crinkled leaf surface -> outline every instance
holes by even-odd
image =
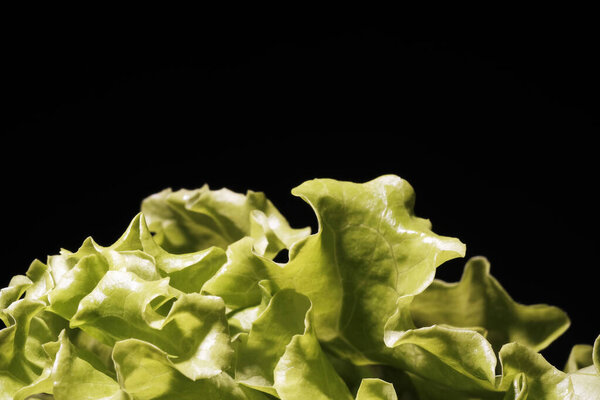
[[[134,251],[141,252],[149,257],[150,265],[149,270],[155,269],[161,277],[170,277],[169,285],[186,293],[199,292],[206,281],[212,277],[226,261],[225,251],[218,247],[211,247],[190,253],[178,254],[171,253],[162,248],[156,241],[156,237],[149,231],[144,214],[139,213],[132,221],[123,235],[109,248],[120,254]],[[145,279],[156,279],[153,275]]]
[[[142,211],[146,216],[151,230],[156,233],[156,240],[159,245],[171,253],[189,253],[215,246],[225,249],[232,243],[246,236],[253,237],[256,241],[256,247],[260,254],[272,257],[280,250],[288,247],[296,241],[310,233],[309,228],[292,229],[285,219],[263,193],[250,191],[245,195],[226,189],[212,190],[205,184],[202,188],[194,190],[183,189],[174,192],[168,189],[148,197],[142,202]]]
[[[236,379],[246,385],[286,400],[306,398],[325,399],[346,399],[351,397],[347,387],[328,360],[321,348],[310,322],[311,304],[308,298],[290,289],[284,289],[274,294],[267,306],[257,319],[253,322],[252,327],[246,339],[238,346],[236,373]]]
[[[193,380],[181,373],[172,362],[167,354],[157,347],[147,342],[134,339],[127,339],[117,343],[114,348],[113,356],[116,366],[118,378],[126,392],[131,394],[133,398],[141,400],[158,399],[164,400],[171,399],[197,399],[200,395],[204,399],[211,400],[247,399],[249,398],[241,387],[227,374],[223,372],[210,377]],[[257,394],[256,399],[261,397]]]
[[[515,343],[511,343],[502,347],[499,356],[502,366],[502,379],[499,386],[504,389],[518,378],[524,381],[522,399],[532,399],[556,400],[560,399],[581,400],[596,399],[600,393],[600,376],[592,365],[569,373],[565,373],[557,369],[545,360],[543,356],[526,346]]]
[[[253,323],[250,331],[246,340],[238,349],[236,371],[236,379],[248,385],[277,396],[277,391],[273,388],[274,382],[274,369],[285,352],[288,345],[294,336],[303,334],[305,329],[305,318],[310,306],[310,302],[306,296],[302,296],[291,290],[286,289],[276,293],[263,312]]]
[[[220,298],[201,295],[197,293],[179,294],[173,289],[169,287],[167,278],[155,281],[145,281],[134,274],[122,271],[108,271],[94,290],[80,302],[78,311],[71,320],[70,327],[78,327],[105,343],[112,345],[121,340],[135,338],[154,344],[172,356],[174,364],[185,374],[192,379],[217,374],[230,367],[233,349],[229,346],[229,335],[224,304]],[[176,298],[168,310],[160,306]]]
[[[50,310],[56,313],[67,319],[71,319],[77,311],[80,301],[92,291],[107,272],[109,267],[104,257],[97,254],[90,254],[79,259],[74,267],[66,272],[53,290],[48,295],[51,305]]]
[[[9,325],[0,331],[0,384],[0,388],[5,388],[6,395],[11,399],[16,395],[18,390],[29,385],[37,385],[39,378],[48,367],[48,357],[44,345],[57,340],[60,329],[66,326],[65,321],[45,311],[45,303],[24,298],[16,301],[2,311],[9,321]],[[0,390],[0,394],[4,395],[4,390]]]
[[[258,302],[261,295],[255,283],[263,279],[273,280],[280,288],[292,288],[309,297],[313,306],[314,325],[319,339],[339,351],[364,362],[377,355],[385,346],[383,341],[385,324],[398,310],[399,305],[408,305],[401,298],[414,295],[425,289],[433,279],[436,267],[446,260],[464,255],[465,247],[459,240],[437,235],[431,231],[431,222],[413,215],[414,191],[407,182],[395,176],[385,176],[363,184],[323,179],[309,181],[294,189],[292,193],[306,200],[318,214],[319,232],[295,243],[290,250],[290,261],[282,266],[252,251],[250,238],[233,244],[228,251],[228,263],[202,288],[209,293],[223,297],[228,307],[236,308],[247,307]],[[401,321],[405,328],[413,327],[404,317]]]
[[[21,275],[17,275],[12,277],[9,283],[8,287],[4,288],[0,290],[0,310],[3,310],[19,299],[32,284],[32,281],[28,277]],[[3,311],[0,315],[2,320],[6,326],[10,325],[9,319]]]
[[[122,391],[115,378],[102,373],[78,354],[77,350],[71,343],[64,332],[60,336],[60,347],[56,355],[51,375],[53,383],[53,395],[56,400],[80,399],[83,400],[123,400],[131,398]]]
[[[259,282],[265,280],[281,283],[282,267],[271,260],[257,254],[253,250],[253,238],[246,237],[230,245],[227,251],[227,261],[216,274],[203,285],[202,292],[221,297],[229,309],[238,310],[258,305],[261,301],[263,294]]]
[[[435,268],[447,260],[464,255],[465,246],[457,239],[437,235],[431,231],[431,222],[414,215],[414,192],[409,183],[390,174],[362,184],[324,179],[308,181],[291,191],[309,203],[317,214],[320,231],[292,249],[289,264],[284,268],[288,284],[311,299],[314,309],[315,328],[320,338],[326,341],[341,338],[340,342],[349,343],[348,350],[357,349],[364,354],[378,352],[383,345],[384,326],[388,319],[397,312],[398,298],[415,295],[425,289],[434,278]]]
[[[499,353],[499,358],[502,365],[502,381],[500,385],[501,389],[509,389],[513,383],[515,378],[522,379],[518,377],[522,374],[526,381],[527,393],[526,399],[563,400],[573,396],[573,392],[566,374],[558,370],[546,361],[543,356],[526,346],[516,343],[511,343],[503,346]]]
[[[389,349],[387,362],[414,375],[427,380],[446,390],[456,391],[473,396],[487,396],[497,391],[495,387],[495,378],[496,358],[490,343],[479,333],[473,330],[440,325],[398,332],[387,337]]]
[[[54,281],[50,273],[47,265],[36,259],[31,263],[29,268],[26,273],[27,277],[32,281],[32,285],[26,289],[26,298],[34,300],[41,300],[47,302],[47,293],[54,288]]]
[[[0,369],[5,371],[21,382],[28,383],[35,379],[43,369],[45,357],[41,345],[45,342],[53,340],[50,333],[45,331],[42,323],[36,324],[35,317],[45,306],[43,302],[21,299],[11,304],[5,311],[11,322],[9,326],[0,331],[1,348],[3,353],[0,359]]]

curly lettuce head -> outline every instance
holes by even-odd
[[[570,322],[564,311],[550,305],[518,305],[490,274],[490,262],[482,256],[468,259],[460,282],[448,283],[435,279],[435,270],[449,260],[465,256],[466,246],[458,239],[434,234],[430,221],[414,214],[415,195],[410,183],[396,176],[386,175],[362,184],[322,178],[308,181],[291,191],[312,206],[318,221],[318,232],[293,228],[263,193],[250,191],[243,195],[226,189],[166,190],[143,199],[141,211],[114,244],[103,247],[88,237],[76,252],[64,250],[43,262],[35,260],[24,275],[16,275],[0,293],[0,318],[5,326],[0,332],[0,400],[9,399],[307,399],[594,399],[600,397],[599,343],[575,346],[563,371],[551,365],[538,353],[566,330]],[[284,249],[289,251],[289,261],[280,263],[273,260]]]

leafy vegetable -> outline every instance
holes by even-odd
[[[490,274],[490,263],[484,257],[473,257],[466,263],[461,282],[451,284],[438,280],[433,282],[423,293],[416,297],[411,306],[411,314],[417,326],[429,326],[436,323],[441,323],[461,327],[481,327],[487,339],[498,352],[502,345],[509,342],[518,342],[526,345],[537,351],[542,350],[567,329],[570,323],[566,313],[555,307],[541,304],[527,306],[515,303],[501,286]]]
[[[430,221],[414,215],[414,191],[408,182],[394,175],[386,175],[362,184],[324,179],[309,180],[291,191],[312,206],[318,221],[318,232],[293,228],[262,192],[235,193],[227,189],[165,190],[143,200],[140,213],[134,217],[122,236],[108,247],[87,238],[75,253],[64,249],[42,261],[34,260],[24,275],[16,275],[0,293],[0,318],[5,326],[0,332],[0,399],[48,399],[284,399],[387,400],[410,399],[600,399],[600,335],[594,344],[575,344],[563,372],[550,364],[539,354],[568,328],[570,320],[562,310],[548,305],[524,305],[516,303],[490,274],[490,262],[482,256],[467,260],[461,281],[452,284],[435,279],[436,269],[450,259],[465,256],[465,245],[458,239],[434,234]],[[289,250],[289,262],[277,263],[275,256],[284,249]]]

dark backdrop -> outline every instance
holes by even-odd
[[[572,328],[543,354],[561,368],[574,343],[592,343],[600,329],[597,316],[597,245],[596,144],[591,140],[598,131],[598,31],[584,20],[557,18],[543,23],[534,18],[524,22],[481,20],[472,24],[457,23],[424,25],[378,19],[366,22],[333,24],[332,20],[211,25],[163,24],[156,21],[125,29],[106,22],[91,29],[27,24],[14,28],[4,49],[3,99],[9,104],[4,105],[2,159],[4,232],[2,262],[2,287],[12,275],[24,272],[35,257],[42,260],[64,248],[74,251],[88,235],[106,246],[119,237],[145,197],[164,188],[196,188],[207,182],[213,188],[264,191],[296,227],[317,224],[309,207],[289,193],[294,186],[317,176],[364,182],[389,172],[407,179],[417,192],[416,213],[431,220],[436,233],[458,237],[467,244],[467,256],[486,255],[492,263],[492,272],[516,300],[523,303],[550,303],[564,308],[572,319]],[[465,260],[454,260],[438,269],[440,278],[458,280]]]

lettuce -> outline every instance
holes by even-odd
[[[291,191],[309,204],[317,215],[318,231],[293,228],[262,192],[235,193],[227,189],[165,190],[143,199],[140,212],[112,245],[103,246],[88,237],[74,253],[64,249],[42,261],[34,260],[24,275],[16,275],[0,293],[0,318],[5,326],[0,332],[0,400],[51,399],[308,399],[461,399],[600,399],[600,335],[594,344],[575,344],[562,371],[549,363],[540,353],[571,325],[566,312],[546,304],[526,305],[516,303],[490,273],[492,263],[482,255],[467,259],[460,282],[448,283],[435,278],[437,268],[449,260],[466,256],[466,247],[459,239],[435,234],[429,220],[414,215],[415,194],[410,184],[397,176],[386,175],[362,184],[323,178],[307,181]],[[274,261],[282,250],[290,254],[287,262]]]

